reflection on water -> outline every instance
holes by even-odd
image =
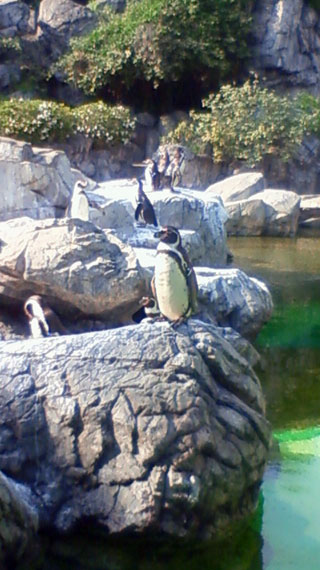
[[[313,426],[320,423],[319,411],[320,393],[320,238],[279,239],[269,238],[234,238],[229,240],[229,246],[235,257],[234,265],[243,269],[248,273],[264,280],[271,289],[275,306],[273,317],[260,333],[256,343],[261,356],[261,363],[257,370],[267,399],[267,414],[274,428]],[[262,491],[264,500],[262,534],[263,539],[262,560],[262,570],[318,570],[320,566],[320,511],[317,497],[320,477],[320,434],[314,429],[311,436],[304,430],[293,431],[287,430],[276,434],[278,445],[275,459],[271,459],[265,476]]]

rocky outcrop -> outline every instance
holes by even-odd
[[[9,568],[18,559],[27,552],[35,541],[36,533],[38,529],[38,516],[36,510],[31,503],[31,496],[30,489],[26,486],[11,479],[0,472],[0,564],[7,563]]]
[[[65,213],[75,181],[82,175],[72,170],[69,161],[65,153],[48,148],[36,148],[29,143],[16,141],[12,139],[0,137],[0,220],[6,220],[23,216],[27,216],[37,219],[52,217],[61,217]]]
[[[138,301],[148,290],[147,279],[148,275],[139,264],[132,248],[124,244],[115,236],[98,229],[92,223],[68,219],[35,221],[29,218],[22,218],[0,223],[0,234],[2,241],[0,256],[0,297],[2,306],[20,307],[29,295],[34,293],[45,296],[54,310],[60,314],[63,319],[90,318],[101,319],[109,326],[122,323],[131,322],[130,316],[137,309]]]
[[[210,318],[220,326],[228,326],[247,338],[254,338],[271,316],[273,309],[273,304],[270,292],[264,283],[254,277],[249,277],[239,269],[211,269],[203,267],[195,269],[199,288],[199,296],[200,314],[203,320]]]
[[[295,192],[277,189],[267,189],[263,191],[253,194],[250,198],[236,201],[223,202],[229,218],[226,224],[227,235],[259,236],[257,235],[282,236],[295,236],[298,228],[300,197]]]
[[[193,262],[198,265],[225,265],[227,257],[227,252],[225,226],[227,215],[219,198],[202,192],[194,192],[181,188],[174,192],[167,190],[149,192],[148,196],[154,207],[159,225],[173,225],[182,231],[183,241]],[[99,208],[91,213],[91,219],[100,227],[111,229],[118,235],[136,248],[155,248],[157,244],[152,231],[140,232],[134,224],[134,212],[136,207],[137,181],[124,179],[101,183],[92,193],[99,201]]]
[[[253,195],[258,193],[266,188],[266,182],[262,173],[258,172],[245,172],[225,178],[221,181],[210,185],[206,190],[206,194],[219,195],[222,199],[224,203],[238,201],[250,198]]]
[[[257,501],[269,443],[270,428],[264,414],[264,401],[259,382],[246,358],[252,359],[249,344],[238,343],[237,333],[191,319],[176,330],[167,323],[147,323],[115,330],[64,337],[0,343],[0,380],[2,384],[0,406],[0,435],[2,443],[0,451],[0,469],[28,488],[42,528],[67,532],[86,520],[107,534],[148,533],[201,538],[218,537],[253,510]],[[237,346],[241,346],[242,356],[237,351]]]
[[[258,0],[255,6],[253,32],[254,42],[254,67],[259,70],[268,78],[273,85],[284,85],[294,87],[311,89],[316,94],[320,93],[319,73],[320,69],[320,59],[317,47],[320,41],[319,24],[319,15],[305,0],[292,0],[288,2],[284,0]]]
[[[299,227],[305,229],[309,229],[320,228],[320,196],[310,195],[301,195],[300,208],[299,223]]]

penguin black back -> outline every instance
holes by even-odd
[[[142,181],[140,178],[138,181],[139,188],[138,189],[137,206],[135,212],[135,219],[136,221],[140,220],[147,224],[154,225],[156,228],[158,225],[155,213],[152,205],[150,201],[143,190],[142,185]]]

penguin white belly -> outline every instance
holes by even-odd
[[[36,339],[41,338],[44,336],[43,332],[41,328],[40,323],[38,318],[35,317],[31,319],[29,324],[30,328],[31,336]]]
[[[71,213],[70,211],[71,218],[76,218],[80,219],[84,221],[88,221],[89,219],[89,205],[86,196],[82,195],[78,196],[75,196],[72,200],[71,209]]]
[[[187,311],[189,303],[189,298],[188,289],[185,277],[181,271],[178,262],[170,256],[165,254],[161,254],[157,256],[155,267],[155,286],[158,304],[161,313],[170,320],[175,321],[184,315]]]

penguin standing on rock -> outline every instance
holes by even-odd
[[[138,183],[137,206],[135,212],[135,220],[144,223],[142,224],[147,224],[154,225],[156,228],[158,225],[155,213],[152,205],[150,201],[143,190],[142,179],[138,179]]]
[[[75,218],[80,219],[84,221],[89,221],[89,202],[86,194],[83,189],[87,186],[87,182],[82,181],[78,180],[75,184],[73,192],[68,210],[68,214],[70,218]]]
[[[24,304],[24,312],[28,319],[31,335],[34,338],[39,338],[49,336],[51,332],[57,332],[64,335],[67,331],[56,314],[44,300],[40,295],[33,295],[28,298]]]
[[[160,186],[160,173],[159,173],[156,161],[151,159],[147,159],[145,162],[146,166],[144,176],[145,176],[145,180],[147,187],[150,191],[154,191],[159,190]]]
[[[197,299],[198,287],[195,273],[187,253],[182,245],[179,231],[174,226],[167,226],[157,232],[153,235],[161,240],[157,248],[154,276],[151,284],[153,293],[157,300],[161,314],[169,320],[179,324],[197,310]]]

